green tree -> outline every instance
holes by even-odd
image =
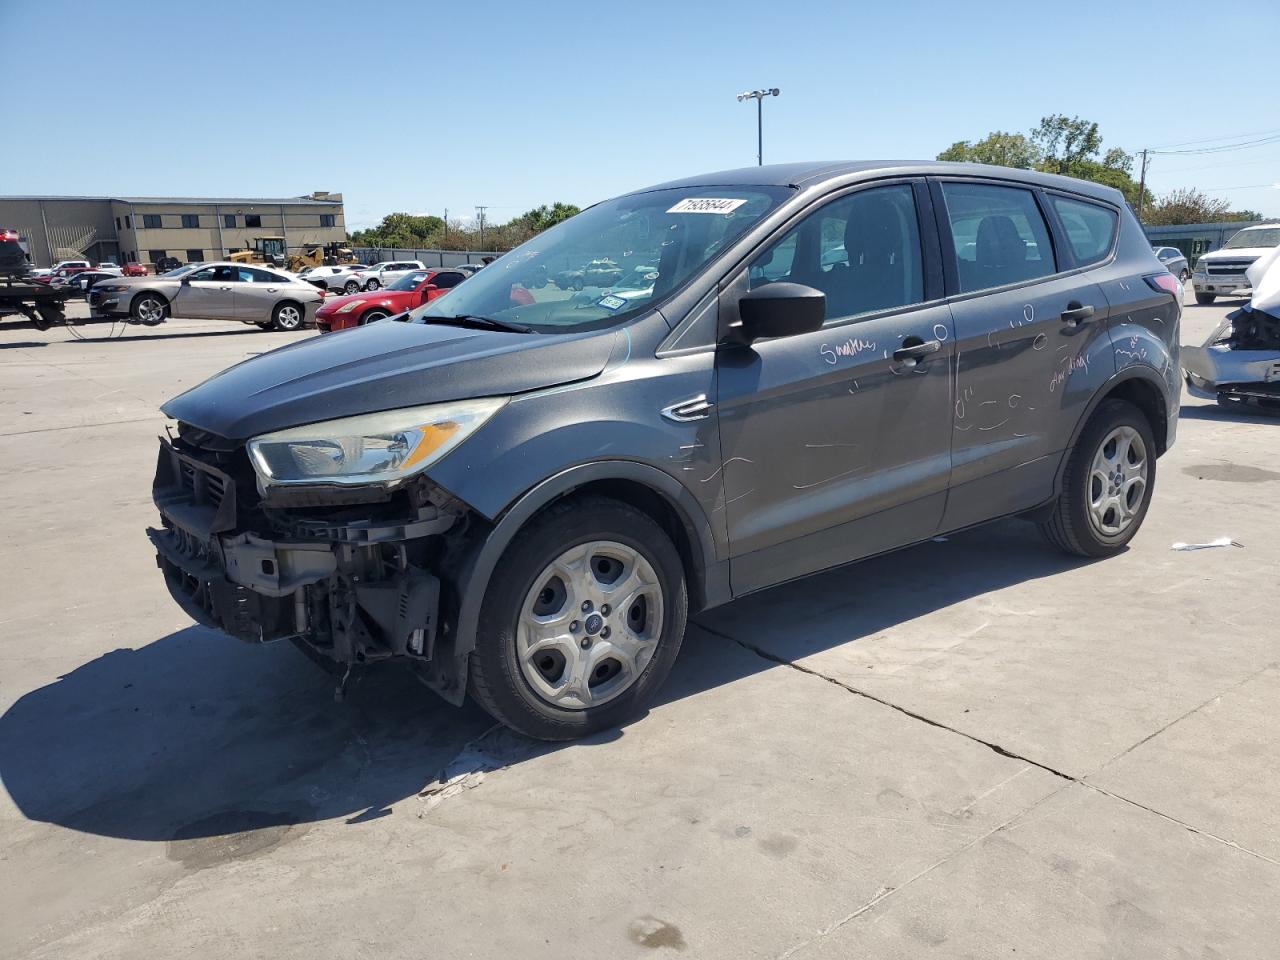
[[[1227,201],[1214,199],[1193,188],[1176,189],[1160,198],[1144,211],[1143,222],[1149,225],[1174,225],[1200,223],[1263,220],[1259,213],[1249,210],[1231,211]]]
[[[1039,151],[1024,134],[996,131],[978,142],[958,141],[937,156],[938,160],[983,163],[1022,169],[1032,169],[1040,159]]]
[[[526,212],[512,221],[523,223],[536,233],[555,225],[579,213],[581,209],[576,205],[557,202],[550,206],[544,204]]]
[[[1096,123],[1058,114],[1043,117],[1038,126],[1031,132],[1030,139],[1040,153],[1038,168],[1046,172],[1072,175],[1071,170],[1085,161],[1096,157],[1101,148],[1102,140]]]

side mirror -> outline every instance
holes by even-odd
[[[180,280],[180,285],[188,285],[192,282],[189,274],[183,276]]]
[[[738,303],[743,335],[748,342],[758,339],[791,336],[818,330],[824,324],[826,308],[824,292],[801,284],[786,282],[775,282],[754,289],[740,298]]]

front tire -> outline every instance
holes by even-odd
[[[1156,445],[1151,427],[1142,411],[1128,401],[1113,399],[1104,401],[1093,414],[1070,453],[1063,481],[1063,488],[1048,519],[1040,524],[1041,533],[1052,543],[1068,553],[1086,557],[1107,557],[1120,551],[1135,536],[1145,517],[1156,480]]]
[[[131,317],[137,322],[149,326],[154,326],[164,322],[169,313],[169,304],[157,294],[145,293],[133,300],[130,306]]]
[[[343,289],[345,294],[350,295],[359,292],[359,284],[354,280],[348,280],[344,285]]]
[[[371,278],[366,282],[365,291],[375,291],[381,288],[380,281],[376,278]]]
[[[671,670],[682,643],[687,617],[687,587],[679,554],[663,529],[651,517],[620,501],[593,497],[565,500],[541,513],[512,541],[492,574],[470,663],[470,687],[475,700],[499,722],[529,737],[554,741],[578,738],[631,720],[644,711]]]
[[[1195,294],[1195,299],[1198,305],[1209,305],[1214,303],[1216,299],[1216,294],[1210,293],[1204,293],[1197,291]]]
[[[278,331],[287,332],[296,331],[302,327],[305,321],[305,314],[302,308],[295,303],[287,301],[279,304],[275,307],[272,316],[272,328]]]
[[[1190,275],[1189,271],[1184,267],[1179,274],[1179,278],[1180,282],[1185,283]]]
[[[368,312],[360,317],[359,324],[361,326],[376,322],[384,319],[390,315],[385,311],[376,309]]]

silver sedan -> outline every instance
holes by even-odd
[[[147,325],[159,324],[169,317],[224,319],[256,324],[264,329],[295,330],[312,322],[325,294],[316,286],[267,268],[227,262],[192,264],[159,276],[125,277],[103,281],[94,285],[88,297],[93,317],[120,318]]]

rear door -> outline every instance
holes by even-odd
[[[1038,505],[1052,496],[1060,458],[1086,400],[1116,369],[1106,328],[1109,301],[1065,250],[1056,250],[1046,198],[1038,190],[1005,182],[947,178],[932,183],[942,242],[956,336],[956,395],[952,420],[952,487],[942,527],[949,530]]]
[[[953,337],[948,309],[944,303],[936,234],[924,181],[902,181],[855,190],[825,203],[770,242],[722,296],[722,324],[737,318],[737,299],[750,288],[785,280],[820,289],[827,295],[827,321],[819,331],[740,346],[724,344],[717,350],[717,403],[721,432],[724,494],[734,592],[742,593],[931,536],[941,519],[950,464],[951,356]]]
[[[252,267],[240,267],[238,271],[238,284],[236,288],[236,319],[253,322],[265,322],[271,319],[273,310],[282,297],[284,282],[280,277],[266,270]]]

